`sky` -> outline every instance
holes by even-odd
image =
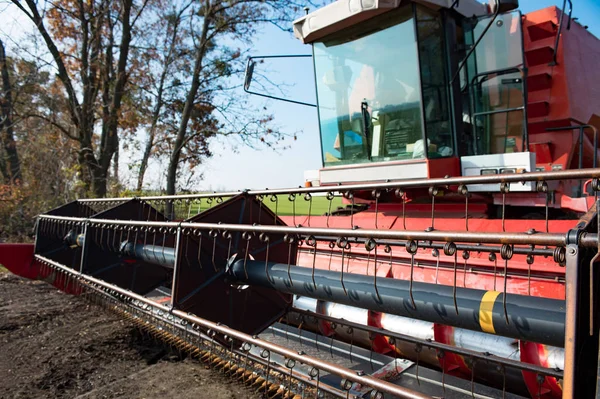
[[[304,171],[321,168],[320,147],[316,108],[303,106],[272,100],[266,101],[258,96],[250,99],[257,105],[264,105],[275,117],[275,123],[283,131],[291,135],[296,134],[297,141],[288,140],[284,142],[292,147],[284,150],[275,150],[258,145],[251,147],[245,146],[234,140],[216,140],[211,143],[211,151],[215,155],[198,168],[204,177],[189,189],[196,190],[233,190],[249,188],[265,188],[292,187],[304,184]],[[286,84],[287,97],[313,103],[315,99],[313,68],[309,58],[301,59],[282,60],[269,64],[273,79]],[[267,26],[258,34],[254,41],[253,55],[297,54],[311,54],[311,47],[303,44],[291,34],[273,26]],[[21,17],[13,6],[7,6],[7,0],[0,0],[0,33],[6,41],[9,52],[12,40],[17,41],[30,26],[27,20]],[[588,25],[591,32],[600,38],[600,0],[574,0],[573,17],[578,18],[581,24]],[[562,0],[521,0],[520,8],[523,14],[553,5],[562,6]],[[155,164],[150,166],[148,173],[153,185],[164,185],[166,165]],[[239,96],[249,96],[240,88]],[[125,172],[128,168],[124,165],[120,169]],[[126,161],[128,156],[121,156],[121,160]],[[132,182],[135,176],[128,176]]]

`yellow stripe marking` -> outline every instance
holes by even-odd
[[[479,312],[479,320],[482,331],[489,333],[495,334],[495,331],[493,323],[493,310],[494,304],[497,298],[501,293],[497,291],[488,291],[482,296]]]

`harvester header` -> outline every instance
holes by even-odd
[[[371,1],[339,0],[294,22],[295,36],[312,47],[311,57],[314,67],[322,165],[311,186],[304,187],[144,197],[80,199],[38,216],[34,246],[3,244],[0,261],[16,274],[45,280],[68,293],[83,297],[130,320],[141,328],[272,398],[385,398],[598,398],[600,341],[598,260],[600,245],[600,170],[597,166],[600,99],[569,96],[583,84],[597,84],[597,70],[585,69],[576,77],[569,73],[574,64],[600,53],[600,41],[556,6],[522,16],[514,0],[498,0],[487,6],[473,0]],[[256,60],[281,55],[249,58],[244,90],[250,91]]]

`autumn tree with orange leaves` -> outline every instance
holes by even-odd
[[[134,28],[141,16],[148,1],[122,0],[67,0],[40,2],[33,0],[12,0],[13,4],[21,10],[35,25],[56,65],[58,77],[65,93],[69,121],[56,121],[52,115],[31,114],[31,117],[37,117],[58,128],[65,135],[79,144],[78,162],[81,166],[81,179],[95,196],[103,197],[107,190],[107,177],[110,165],[119,145],[119,119],[123,99],[126,94],[129,72],[130,52]]]

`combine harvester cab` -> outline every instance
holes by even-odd
[[[294,22],[295,35],[313,48],[323,166],[313,187],[135,198],[82,199],[38,216],[35,247],[5,244],[0,251],[0,262],[23,277],[44,279],[66,292],[87,298],[139,325],[150,333],[274,397],[531,398],[596,398],[599,372],[598,271],[600,170],[597,166],[599,100],[591,90],[600,72],[580,66],[600,55],[600,41],[556,7],[521,16],[515,0],[499,0],[489,7],[473,0],[367,1],[339,0]],[[310,212],[319,195],[329,207],[325,215]],[[250,90],[256,57],[249,60],[244,90]],[[279,215],[279,201],[292,202],[292,215]],[[341,196],[347,207],[334,210],[332,201]],[[308,214],[296,214],[300,201],[308,207]]]

